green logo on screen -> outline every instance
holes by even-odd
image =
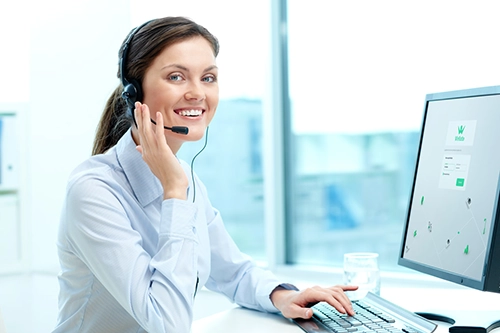
[[[465,137],[463,135],[466,126],[462,125],[460,126],[458,126],[458,135],[455,136],[455,141],[465,141]]]

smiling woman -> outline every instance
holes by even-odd
[[[189,332],[193,318],[193,308],[197,291],[203,287],[223,294],[232,301],[244,307],[266,312],[280,312],[288,318],[310,318],[313,312],[306,306],[313,302],[326,301],[343,313],[353,314],[351,304],[344,291],[358,289],[353,286],[313,287],[302,291],[277,279],[270,271],[258,267],[250,257],[240,251],[226,230],[219,211],[211,205],[205,186],[186,162],[175,155],[186,141],[195,141],[202,138],[215,113],[218,103],[217,68],[215,61],[218,50],[218,40],[203,27],[184,17],[166,17],[153,20],[133,30],[125,40],[119,52],[122,84],[114,91],[103,112],[95,142],[94,155],[79,165],[70,176],[63,206],[58,239],[58,253],[61,267],[58,323],[54,332]],[[164,128],[175,124],[191,128],[188,134],[175,133]]]

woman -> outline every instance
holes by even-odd
[[[219,212],[211,206],[205,188],[186,162],[177,159],[176,154],[184,142],[201,139],[214,115],[218,104],[218,73],[216,58],[219,48],[217,40],[204,28],[183,17],[168,17],[150,21],[131,32],[120,49],[120,64],[119,76],[122,82],[109,99],[101,119],[94,144],[93,156],[76,168],[69,179],[59,232],[58,251],[62,270],[60,274],[60,309],[56,332],[189,332],[191,325],[196,291],[203,286],[226,295],[232,301],[242,306],[268,312],[281,312],[286,317],[312,317],[312,312],[306,305],[325,300],[344,313],[354,314],[344,291],[357,289],[351,286],[324,288],[317,287],[299,291],[287,284],[281,284],[273,274],[254,265],[250,258],[240,252],[225,229]],[[182,130],[175,132],[170,129],[178,125]]]

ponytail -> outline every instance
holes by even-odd
[[[102,154],[115,145],[119,140],[131,126],[131,119],[127,112],[127,105],[121,96],[122,88],[120,84],[114,91],[108,100],[105,107],[97,128],[92,151],[92,155]]]

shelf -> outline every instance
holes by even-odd
[[[29,268],[27,259],[28,249],[26,222],[23,220],[21,212],[25,205],[26,198],[21,196],[26,195],[26,191],[21,191],[20,187],[25,184],[20,173],[22,163],[21,159],[25,156],[26,149],[22,145],[25,139],[24,134],[24,126],[25,122],[21,121],[27,104],[17,103],[0,103],[0,151],[2,155],[0,158],[0,220],[2,231],[0,234],[0,261],[2,264],[0,268],[0,275],[11,274],[25,271]]]

